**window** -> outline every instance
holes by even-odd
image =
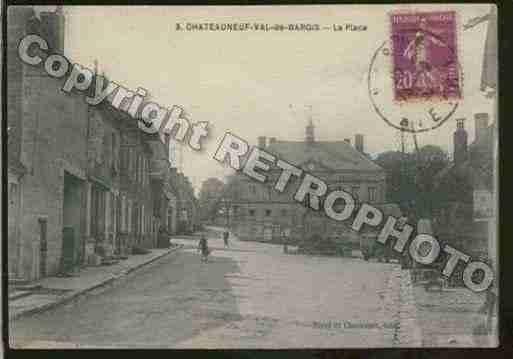
[[[140,180],[140,156],[137,154],[136,153],[135,160],[135,181],[138,183]]]
[[[281,215],[284,216],[288,215],[287,214],[287,210],[286,209],[282,209],[281,211]]]
[[[125,147],[122,147],[121,152],[121,169],[124,175],[126,175],[128,171],[129,167],[129,148]]]
[[[140,182],[143,186],[145,183],[145,159],[142,155],[140,161]]]
[[[116,203],[117,203],[115,194],[114,193],[110,193],[110,210],[111,214],[110,221],[110,225],[109,225],[111,232],[114,232],[116,228]]]
[[[111,166],[113,170],[117,171],[118,165],[117,146],[117,140],[116,135],[117,134],[113,133],[111,135],[111,152],[112,158],[111,156],[112,162]]]
[[[17,184],[15,183],[10,183],[10,193],[9,191],[10,203],[13,204],[16,200],[17,188]]]
[[[375,187],[370,187],[368,188],[369,196],[369,201],[371,202],[375,202],[376,200],[376,198],[377,192]]]
[[[147,159],[145,159],[145,170],[144,175],[145,181],[145,185],[149,185],[149,170],[150,172],[149,160]]]
[[[167,228],[170,233],[172,232],[172,221],[173,213],[173,209],[170,205],[170,207],[168,207],[167,218]]]
[[[250,185],[250,188],[251,194],[256,195],[257,191],[256,190],[256,186],[254,185]]]
[[[267,217],[271,215],[272,211],[270,209],[266,209],[265,212],[265,214]]]
[[[141,178],[141,181],[143,185],[146,185],[146,181],[147,175],[146,177],[147,171],[147,159],[143,157],[142,160]]]
[[[255,216],[255,210],[254,209],[250,209],[249,211],[249,215],[251,216]]]
[[[145,206],[143,205],[141,205],[140,218],[140,232],[141,234],[145,234],[146,230],[145,226],[146,226],[145,208]]]
[[[128,178],[132,179],[133,178],[134,166],[134,162],[133,149],[130,147],[129,146],[126,150],[127,170]]]
[[[127,229],[126,227],[127,232],[134,232],[134,230],[132,227],[132,207],[132,200],[128,200],[127,213]]]
[[[104,165],[107,167],[111,165],[112,156],[111,149],[111,135],[110,137],[108,133],[105,133],[103,137],[103,147]]]
[[[116,232],[120,232],[123,230],[122,229],[123,221],[122,223],[123,217],[122,197],[123,196],[119,195],[116,200]]]
[[[140,209],[137,202],[132,202],[132,211],[131,209],[132,215],[131,221],[132,227],[132,231],[135,235],[139,235],[140,233]]]
[[[131,163],[130,178],[133,180],[135,180],[137,173],[137,155],[134,148],[130,148],[130,159]]]
[[[97,239],[99,239],[103,233],[105,224],[104,220],[105,212],[105,195],[104,191],[97,186],[93,184],[91,191],[91,211],[92,213],[90,225],[91,223],[90,234]]]

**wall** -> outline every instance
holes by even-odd
[[[63,82],[44,76],[26,76],[23,82],[24,91],[23,110],[23,131],[21,147],[21,160],[29,172],[21,179],[22,195],[21,235],[23,264],[23,276],[31,278],[39,277],[36,258],[39,254],[39,229],[38,218],[42,217],[47,218],[48,238],[47,266],[48,274],[55,274],[59,271],[62,244],[64,184],[64,170],[80,179],[85,181],[86,165],[87,108],[83,96],[74,94],[66,95],[59,89]]]

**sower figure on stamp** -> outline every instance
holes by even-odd
[[[198,246],[198,250],[201,254],[201,261],[204,262],[208,262],[208,256],[210,253],[210,251],[208,247],[208,243],[206,238],[204,234],[202,234]]]
[[[427,47],[430,43],[438,46],[445,47],[446,45],[428,32],[426,18],[420,19],[419,30],[416,32],[415,37],[407,46],[403,54],[407,59],[414,63],[416,71],[413,80],[413,86],[417,86],[425,92],[433,91],[434,88],[439,87],[442,94],[444,92],[442,81],[438,81],[435,76],[433,67],[429,62],[427,52]]]

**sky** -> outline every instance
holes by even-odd
[[[227,169],[212,158],[225,132],[229,131],[255,145],[259,136],[275,137],[284,140],[303,140],[308,117],[313,118],[317,140],[334,141],[353,137],[357,132],[365,135],[365,151],[374,154],[399,148],[399,133],[380,119],[372,109],[367,92],[367,74],[372,55],[389,35],[388,12],[397,10],[424,11],[455,10],[457,14],[458,34],[458,55],[464,76],[463,98],[454,116],[438,129],[418,136],[419,145],[436,144],[452,153],[452,138],[456,118],[465,117],[470,142],[474,136],[473,113],[488,112],[493,116],[493,103],[480,92],[481,64],[486,32],[486,23],[464,32],[461,26],[471,18],[489,13],[489,5],[470,4],[439,5],[352,5],[334,6],[182,7],[65,7],[66,29],[65,55],[71,60],[92,68],[95,60],[110,79],[134,90],[140,87],[147,89],[153,100],[166,107],[181,105],[193,121],[209,121],[211,134],[204,144],[205,151],[196,152],[184,146],[182,152],[181,168],[197,189],[207,177],[224,177]],[[320,31],[316,32],[181,32],[174,30],[177,22],[205,23],[259,22],[271,24],[307,23],[330,27],[335,24],[367,25],[367,31],[357,32]],[[410,138],[407,147],[414,149]]]

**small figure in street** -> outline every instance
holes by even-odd
[[[204,262],[208,262],[208,256],[210,253],[210,251],[208,247],[208,243],[206,238],[204,234],[203,234],[200,239],[198,246],[198,251],[202,252],[201,253],[201,261]]]
[[[168,233],[165,227],[161,225],[159,229],[158,236],[158,248],[169,248],[170,246],[170,242]]]
[[[229,237],[229,233],[228,231],[224,231],[223,233],[223,237],[224,243],[225,248],[228,248],[229,246],[229,240],[228,242]]]

